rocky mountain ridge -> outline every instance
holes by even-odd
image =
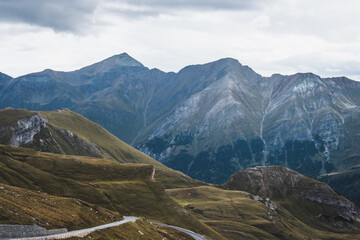
[[[215,183],[223,183],[235,172],[251,167],[262,165],[283,165],[312,177],[341,170],[360,163],[360,153],[358,149],[360,128],[360,83],[344,78],[322,78],[311,73],[301,73],[287,76],[275,74],[270,77],[263,77],[248,67],[231,58],[226,58],[210,63],[185,67],[177,73],[166,73],[156,69],[148,69],[127,54],[120,54],[93,65],[71,72],[59,72],[48,70],[12,79],[0,92],[0,108],[11,107],[35,110],[53,110],[65,107],[81,114],[104,127],[115,135],[168,166],[181,171],[197,179]]]

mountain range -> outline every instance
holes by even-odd
[[[270,77],[263,77],[248,67],[231,58],[226,58],[206,64],[188,66],[176,73],[147,68],[124,52],[95,64],[70,72],[62,72],[50,70],[12,78],[2,74],[0,78],[0,108],[12,107],[34,110],[53,110],[67,108],[80,114],[99,124],[116,136],[164,164],[174,169],[179,170],[196,179],[213,183],[223,183],[234,173],[240,170],[261,165],[283,165],[311,177],[342,171],[360,163],[360,152],[358,147],[360,142],[360,83],[343,77],[333,78],[323,78],[311,73],[301,73],[285,76],[276,73]]]

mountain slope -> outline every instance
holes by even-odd
[[[12,77],[9,76],[0,72],[0,91],[6,86],[7,86],[12,78]]]
[[[0,187],[0,213],[1,219],[0,224],[27,225],[31,225],[35,224],[38,226],[54,229],[66,228],[69,230],[91,227],[104,224],[113,221],[121,220],[122,218],[119,213],[91,204],[85,202],[78,199],[59,197],[53,196],[45,193],[41,193],[12,186],[1,184]]]
[[[350,230],[355,226],[359,226],[360,222],[360,209],[345,198],[339,195],[326,184],[304,176],[296,172],[285,167],[277,166],[259,167],[244,170],[233,175],[228,182],[224,184],[224,188],[234,190],[240,190],[255,194],[263,198],[269,198],[279,204],[296,217],[309,225],[323,230],[332,231],[342,231],[347,228]]]
[[[200,182],[193,180],[184,174],[170,169],[148,156],[131,147],[114,136],[98,125],[77,114],[66,109],[52,112],[33,112],[25,110],[7,109],[0,111],[0,144],[5,144],[15,146],[19,146],[32,148],[38,151],[50,152],[62,154],[79,155],[85,156],[107,158],[122,163],[137,163],[150,164],[155,166],[157,178],[161,181],[168,187],[175,187],[197,185],[201,184]]]
[[[220,235],[206,225],[200,222],[180,206],[166,194],[161,183],[153,179],[153,166],[146,164],[121,164],[112,160],[75,156],[67,156],[49,153],[43,153],[30,149],[0,145],[0,182],[33,191],[39,191],[59,197],[64,197],[82,200],[100,207],[126,215],[143,217],[152,220],[191,229],[214,239],[223,239]],[[26,206],[19,206],[21,210]]]
[[[270,239],[274,240],[283,239],[345,239],[357,239],[358,230],[352,229],[340,229],[342,231],[318,229],[313,225],[311,221],[302,221],[277,202],[266,200],[242,191],[227,190],[206,186],[200,186],[202,187],[175,189],[170,189],[166,191],[187,209],[193,213],[196,217],[223,235],[228,239]]]
[[[222,183],[237,170],[260,165],[284,165],[313,177],[358,163],[360,155],[357,146],[359,142],[360,96],[360,83],[345,78],[323,79],[313,74],[298,74],[290,76],[274,75],[270,78],[263,78],[235,61],[229,61],[224,65],[222,60],[211,64],[224,67],[221,70],[213,67],[199,73],[205,66],[195,66],[192,71],[202,76],[208,77],[217,74],[218,78],[180,103],[164,118],[149,127],[148,139],[138,145],[141,150],[171,167],[182,171],[193,177],[210,182]],[[187,85],[185,89],[193,89]],[[197,85],[193,83],[195,90]]]
[[[59,72],[47,70],[13,79],[0,91],[0,108],[10,107],[23,108],[34,110],[54,110],[65,107],[79,113],[104,127],[118,137],[168,166],[181,171],[196,179],[216,183],[224,183],[231,174],[247,168],[262,165],[283,165],[312,177],[343,170],[360,163],[360,153],[358,147],[360,140],[360,83],[346,78],[322,78],[309,72],[286,76],[275,74],[270,77],[263,77],[234,59],[226,58],[206,64],[187,66],[177,73],[165,73],[156,69],[149,69],[126,54],[120,54],[93,65],[71,72]]]

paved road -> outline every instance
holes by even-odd
[[[6,240],[47,240],[60,239],[64,239],[72,237],[84,237],[93,232],[97,230],[99,230],[117,226],[129,222],[135,222],[138,218],[139,217],[125,216],[124,215],[124,220],[111,223],[95,227],[84,229],[79,230],[71,231],[64,233],[38,237],[19,238],[3,239]],[[157,225],[172,228],[185,233],[189,235],[195,239],[196,240],[207,240],[207,239],[198,234],[195,233],[189,230],[174,226],[153,222],[150,224]]]
[[[196,240],[207,240],[206,238],[189,230],[174,226],[170,225],[163,224],[154,222],[150,222],[151,224],[156,225],[167,227],[175,229],[179,231],[181,231],[189,235],[195,239]]]
[[[124,220],[111,223],[91,228],[83,229],[79,230],[71,231],[64,233],[51,235],[39,237],[19,238],[13,238],[10,240],[47,240],[60,239],[64,239],[72,237],[83,237],[97,230],[104,229],[116,226],[129,222],[134,222],[139,218],[135,217],[128,217],[124,216]]]

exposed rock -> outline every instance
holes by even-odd
[[[267,214],[271,219],[269,220],[272,220],[272,217],[276,215],[277,215],[277,213],[276,211],[278,207],[275,203],[271,202],[269,198],[263,198],[257,195],[249,195],[250,198],[254,200],[262,203],[268,208],[269,212]]]
[[[60,130],[60,131],[64,137],[68,142],[70,144],[74,146],[75,151],[77,151],[77,155],[82,155],[84,154],[88,156],[99,157],[101,157],[102,156],[96,145],[92,143],[88,143],[88,142],[82,139],[75,134],[67,130],[63,129]]]
[[[87,156],[96,157],[102,157],[102,149],[96,146],[96,144],[90,143],[81,138],[75,134],[65,129],[58,129],[48,124],[47,120],[40,116],[40,114],[35,114],[28,111],[25,111],[8,108],[1,113],[8,116],[7,120],[0,121],[0,144],[4,144],[12,146],[33,148],[38,151],[55,153]]]
[[[28,118],[17,120],[17,125],[13,128],[13,132],[11,140],[10,145],[13,146],[19,147],[25,144],[33,141],[34,135],[35,135],[40,132],[41,128],[47,127],[46,126],[47,120],[42,118],[37,114],[36,114]]]
[[[319,209],[323,209],[323,217],[334,220],[336,225],[339,225],[351,227],[351,223],[360,223],[360,209],[356,207],[353,203],[338,194],[326,184],[304,176],[301,174],[285,167],[277,166],[271,166],[269,167],[258,167],[247,169],[232,176],[228,182],[224,184],[225,188],[233,190],[241,190],[260,196],[253,196],[255,200],[262,202],[270,208],[276,208],[269,199],[280,202],[292,201],[292,204],[299,203],[296,207],[301,209],[311,203]],[[307,213],[311,216],[316,217],[315,213],[308,210],[312,207],[306,207],[303,212],[310,211]],[[292,211],[291,207],[289,206],[289,211]]]

